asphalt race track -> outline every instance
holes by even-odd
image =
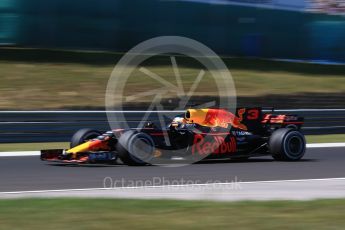
[[[303,161],[297,162],[279,162],[273,161],[270,157],[262,158],[255,158],[251,159],[247,162],[233,162],[229,161],[213,162],[205,162],[182,167],[161,167],[155,166],[131,167],[122,165],[106,166],[70,166],[53,165],[40,161],[38,157],[0,157],[0,192],[25,191],[71,189],[94,188],[103,188],[106,177],[106,186],[140,186],[143,182],[148,183],[152,182],[152,185],[165,185],[171,183],[191,183],[198,184],[240,181],[244,182],[251,181],[289,180],[302,179],[335,178],[345,178],[345,147],[338,147],[336,148],[316,148],[308,149]]]

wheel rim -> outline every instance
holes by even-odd
[[[292,137],[288,139],[287,143],[287,147],[289,155],[296,157],[300,156],[303,152],[304,147],[303,146],[303,141],[301,137],[297,136],[292,136]]]
[[[144,138],[135,138],[135,140],[133,140],[130,152],[131,152],[136,159],[142,162],[146,162],[146,163],[150,162],[153,156],[154,148],[152,145],[152,143],[148,140]]]

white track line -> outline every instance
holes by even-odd
[[[40,151],[18,151],[14,152],[0,152],[0,157],[16,157],[33,156],[38,156],[40,155]]]
[[[228,201],[251,200],[307,200],[327,198],[345,198],[345,192],[344,188],[345,184],[345,178],[326,178],[322,179],[308,179],[288,180],[266,181],[253,181],[245,182],[237,181],[225,183],[186,184],[174,185],[143,186],[133,187],[97,188],[73,189],[42,190],[24,191],[0,192],[0,199],[34,197],[44,198],[49,197],[57,197],[114,198],[155,199],[169,199],[192,200],[205,200]]]
[[[307,144],[307,148],[326,148],[333,147],[331,148],[336,147],[345,147],[345,143],[316,143],[314,144]]]
[[[150,111],[142,110],[122,111],[115,111],[95,110],[89,110],[91,111],[83,110],[77,110],[73,111],[69,110],[64,111],[60,110],[54,110],[56,111],[50,110],[46,110],[48,111],[42,110],[38,110],[36,111],[0,111],[0,114],[13,113],[30,113],[28,114],[37,113],[58,113],[56,114],[65,113],[148,113],[175,113],[173,112],[179,113],[183,113],[186,111],[184,110],[174,110]],[[278,112],[338,112],[345,111],[345,109],[310,109],[305,108],[301,109],[276,109],[273,111]],[[272,110],[263,109],[264,112],[270,111]]]
[[[103,110],[85,111],[82,110],[78,111],[51,111],[47,110],[49,111],[0,111],[0,114],[13,113],[24,114],[28,113],[29,114],[45,113],[52,114],[56,113],[57,114],[68,114],[73,113],[71,114],[78,113],[103,113],[101,114],[108,113],[183,113],[187,111],[183,110],[167,110],[149,111],[142,110],[132,111],[101,111]]]
[[[235,183],[246,184],[252,184],[273,183],[296,182],[311,182],[334,181],[345,181],[345,178],[339,177],[341,178],[330,178],[308,179],[303,179],[281,180],[258,181],[242,181],[234,182],[214,183],[210,183],[190,184],[186,184],[164,185],[142,186],[127,186],[123,187],[103,188],[92,188],[70,189],[66,189],[44,190],[40,190],[22,191],[4,192],[0,192],[0,196],[2,194],[19,194],[36,193],[59,192],[63,192],[86,191],[95,191],[102,190],[125,189],[144,189],[167,188],[184,188],[193,187],[212,186],[231,185]]]
[[[16,157],[33,156],[38,156],[40,155],[40,151],[15,151],[11,152],[0,152],[0,157]],[[317,144],[307,144],[307,148],[332,148],[341,147],[345,147],[345,143],[319,143]]]

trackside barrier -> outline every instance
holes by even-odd
[[[107,114],[103,111],[0,111],[0,143],[13,143],[36,142],[51,142],[68,141],[73,133],[77,130],[83,128],[89,128],[101,130],[107,130],[111,129],[107,120]],[[302,131],[306,134],[336,134],[345,133],[345,109],[302,109],[298,110],[276,110],[275,113],[283,113],[296,114],[305,117],[305,124]],[[123,111],[125,112],[114,111],[113,113],[120,122],[127,122],[130,127],[138,127],[146,111]],[[159,117],[163,118],[166,125],[172,117],[183,114],[183,111],[155,111],[150,114],[147,119],[160,126]]]

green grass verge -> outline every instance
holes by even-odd
[[[330,229],[343,229],[345,225],[345,200],[323,200],[302,202],[292,201],[246,202],[211,202],[189,201],[145,200],[88,199],[21,199],[17,200],[0,200],[0,229],[8,229],[15,230],[20,229],[31,230],[44,229],[48,230],[59,229],[82,230],[100,229],[104,230],[109,229],[232,229],[238,230],[247,229],[267,230],[272,229],[301,229],[305,230]]]
[[[50,142],[48,143],[10,143],[0,144],[0,152],[3,151],[36,151],[44,149],[64,149],[69,148],[69,143],[65,142]]]
[[[0,109],[16,108],[25,109],[42,109],[94,107],[103,107],[107,83],[116,62],[122,57],[122,53],[98,52],[82,52],[47,50],[25,49],[2,49],[0,51]],[[314,64],[292,63],[254,59],[229,58],[223,57],[224,61],[231,72],[236,86],[238,97],[254,97],[266,95],[289,95],[305,93],[323,94],[333,93],[341,95],[345,92],[345,66],[319,65]],[[138,71],[134,71],[129,79],[125,90],[129,94],[145,92],[149,89],[162,88],[161,84]],[[184,87],[187,93],[200,71],[201,67],[197,62],[185,57],[177,57],[177,62]],[[173,69],[169,57],[164,56],[147,60],[143,65],[166,80],[176,85]],[[209,71],[206,71],[205,78],[197,88],[194,96],[215,96],[218,91]],[[146,102],[153,99],[149,97],[139,97],[135,102]],[[172,93],[164,96],[168,98],[177,97]]]
[[[65,142],[52,142],[50,143],[12,143],[0,144],[0,152],[3,151],[35,151],[43,149],[65,149],[69,147],[69,143]],[[306,136],[307,143],[330,143],[341,142],[345,142],[345,134],[337,134],[333,135],[310,135]]]
[[[336,134],[332,135],[310,135],[306,136],[307,143],[332,143],[341,142],[345,142],[345,134]]]

